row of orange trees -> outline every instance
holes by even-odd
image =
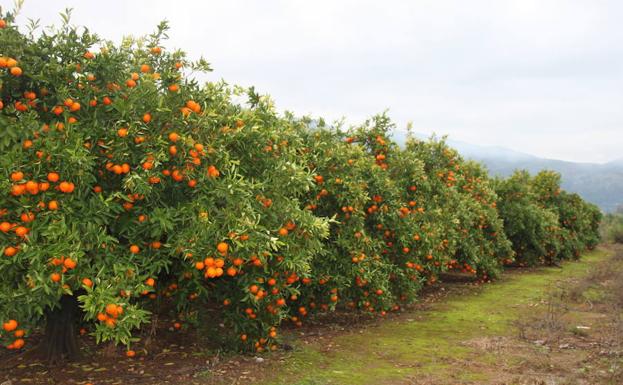
[[[484,282],[500,274],[503,264],[552,262],[575,257],[597,242],[598,209],[575,196],[560,191],[559,176],[546,172],[533,178],[522,173],[505,180],[492,180],[479,164],[466,161],[442,141],[410,140],[400,147],[389,137],[394,125],[382,114],[355,128],[330,127],[320,120],[277,114],[270,98],[220,82],[200,85],[185,73],[211,70],[205,61],[190,62],[181,51],[167,52],[161,46],[167,27],[163,23],[153,35],[115,45],[66,22],[57,29],[22,33],[13,25],[14,14],[4,13],[0,25],[0,227],[0,336],[10,350],[24,347],[28,337],[46,323],[44,346],[51,358],[76,354],[74,317],[87,324],[97,342],[110,341],[130,347],[152,314],[167,311],[186,326],[212,325],[213,335],[227,345],[260,351],[277,347],[279,325],[286,319],[298,325],[314,312],[348,308],[382,315],[414,300],[423,285],[434,284],[441,274],[456,270]]]

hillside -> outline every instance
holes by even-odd
[[[623,158],[605,164],[573,162],[542,158],[501,147],[493,146],[482,146],[454,140],[448,140],[448,144],[459,151],[463,157],[483,163],[493,175],[507,176],[517,169],[525,169],[532,173],[536,173],[541,170],[546,169],[557,171],[562,175],[562,187],[566,190],[580,194],[584,199],[597,205],[605,212],[613,212],[617,206],[623,204]],[[396,133],[395,138],[401,145],[406,140],[403,133]],[[417,134],[418,137],[426,139],[427,135]]]

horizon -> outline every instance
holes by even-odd
[[[576,161],[557,158],[552,158],[544,157],[530,153],[516,150],[511,148],[499,145],[485,145],[453,139],[450,135],[446,137],[449,146],[453,148],[453,144],[458,144],[467,145],[484,149],[492,149],[515,153],[515,154],[535,158],[540,160],[557,161],[581,164],[586,165],[596,165],[601,166],[619,162],[619,161],[623,161],[623,157],[616,158],[611,160],[602,162],[580,161]],[[445,137],[434,132],[427,134],[420,132],[416,132],[413,134],[421,139],[428,139],[434,136],[439,139]],[[394,140],[398,140],[393,135]]]
[[[167,19],[171,28],[165,47],[181,49],[195,59],[204,56],[215,70],[204,78],[210,81],[224,79],[234,84],[257,87],[258,92],[272,95],[279,111],[291,111],[299,115],[322,116],[328,121],[344,119],[347,124],[357,124],[376,113],[386,110],[400,132],[412,121],[414,131],[434,132],[458,141],[485,146],[497,146],[543,158],[575,162],[604,164],[621,158],[620,149],[623,144],[623,113],[616,102],[623,96],[623,74],[618,63],[623,62],[623,49],[616,42],[623,38],[623,30],[615,16],[623,5],[611,0],[597,4],[574,1],[553,1],[546,4],[533,0],[490,2],[479,0],[466,9],[457,1],[403,3],[395,0],[382,5],[370,1],[320,2],[286,2],[275,0],[260,3],[236,1],[192,2],[192,7],[171,7],[163,0],[126,2],[115,0],[103,4],[85,3],[77,0],[59,1],[27,0],[16,20],[22,29],[29,18],[40,19],[42,27],[60,22],[59,12],[72,7],[72,24],[87,25],[102,38],[118,42],[124,35],[142,36],[152,32],[160,20]],[[2,8],[13,8],[7,0]]]

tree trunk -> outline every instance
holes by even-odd
[[[46,325],[44,337],[39,347],[45,359],[51,365],[57,365],[65,359],[72,361],[79,359],[81,355],[77,337],[77,321],[80,311],[76,297],[67,295],[63,295],[60,301],[60,306],[48,311],[46,315]]]

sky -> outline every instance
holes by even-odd
[[[401,131],[411,122],[417,133],[447,135],[452,139],[476,144],[501,146],[542,157],[585,162],[606,162],[623,157],[623,22],[623,2],[619,0],[315,0],[207,0],[203,1],[139,0],[26,0],[17,22],[24,26],[28,19],[40,19],[42,25],[60,22],[59,11],[71,7],[73,24],[86,26],[104,38],[119,42],[124,35],[140,36],[152,32],[161,20],[168,19],[171,29],[165,47],[182,49],[192,58],[205,57],[215,70],[207,79],[255,87],[260,93],[272,95],[279,109],[334,120],[344,118],[347,123],[356,124],[385,109]],[[0,0],[2,8],[12,8],[13,1]]]

